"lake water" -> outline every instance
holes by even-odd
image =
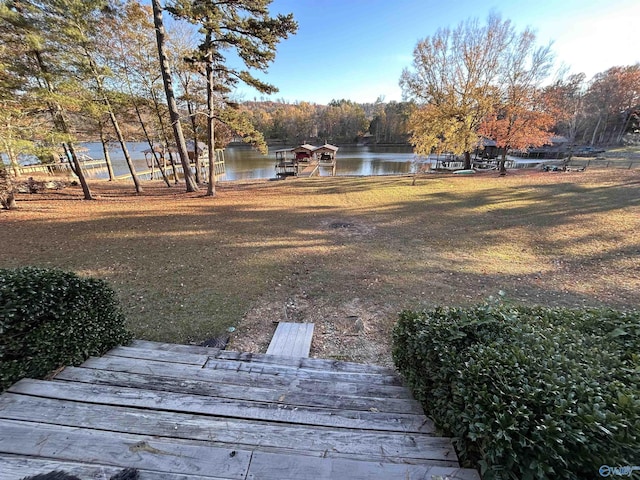
[[[367,146],[347,146],[338,148],[336,174],[341,176],[360,175],[378,175],[403,174],[411,172],[415,156],[410,146],[395,146],[389,147]],[[263,155],[248,146],[236,145],[225,148],[226,175],[220,181],[228,180],[271,178],[275,178],[275,155],[273,151],[284,147],[272,148],[270,155]],[[144,159],[143,151],[148,149],[148,144],[141,142],[129,142],[128,148],[137,170],[143,171],[148,168]],[[110,148],[110,154],[116,175],[126,174],[128,171],[122,151],[119,146],[113,144]],[[80,144],[88,149],[86,154],[95,160],[104,158],[101,144],[96,142]],[[330,175],[330,169],[320,169],[321,175]],[[106,172],[97,172],[97,177],[106,176]]]

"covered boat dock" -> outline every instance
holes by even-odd
[[[329,144],[325,144],[319,147],[308,144],[302,144],[297,147],[289,149],[280,149],[275,152],[276,158],[276,174],[279,178],[290,176],[310,177],[319,174],[320,168],[331,168],[331,175],[335,177],[336,171],[336,155],[339,147]]]

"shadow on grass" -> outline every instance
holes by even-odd
[[[151,198],[125,195],[126,201],[87,202],[82,207],[92,213],[79,220],[36,217],[0,231],[4,251],[1,266],[32,264],[65,268],[108,279],[119,292],[132,328],[139,337],[170,341],[203,340],[239,323],[248,310],[264,300],[285,303],[292,296],[304,293],[318,304],[341,304],[355,299],[389,314],[388,322],[394,322],[397,310],[436,304],[471,304],[504,289],[515,301],[553,305],[610,305],[631,307],[640,303],[639,268],[619,261],[639,256],[638,211],[640,196],[635,178],[615,184],[529,182],[521,180],[494,181],[491,189],[479,179],[467,180],[439,178],[412,185],[408,177],[375,178],[335,178],[241,186],[223,186],[218,200],[195,196],[181,198],[175,189]],[[557,236],[557,229],[569,230],[572,235]],[[584,244],[590,245],[584,252],[570,253]],[[129,200],[140,201],[138,210],[129,206]],[[611,229],[613,216],[621,228]],[[333,229],[334,223],[348,226]]]

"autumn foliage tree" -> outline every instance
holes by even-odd
[[[478,127],[493,108],[497,91],[495,86],[499,78],[502,56],[513,34],[513,28],[509,21],[503,21],[498,15],[491,15],[484,26],[476,19],[461,22],[455,29],[446,28],[440,29],[432,36],[419,41],[413,52],[413,70],[404,69],[400,81],[404,96],[415,101],[418,107],[411,116],[409,124],[416,153],[426,155],[436,152],[448,151],[457,154],[465,154],[465,168],[470,168],[470,153],[478,142]]]
[[[545,109],[555,120],[554,129],[556,134],[564,136],[568,140],[569,146],[567,162],[571,160],[573,150],[578,132],[584,127],[586,118],[584,114],[585,74],[581,73],[558,78],[551,84],[544,87],[540,97]]]
[[[498,137],[498,143],[508,147],[523,144],[528,137],[535,142],[544,137],[543,130],[549,127],[546,116],[536,108],[534,91],[537,85],[547,72],[550,61],[549,48],[535,48],[535,36],[529,29],[519,34],[508,20],[503,20],[493,13],[482,26],[477,19],[461,23],[454,29],[440,29],[432,36],[418,42],[414,51],[413,70],[405,69],[400,81],[405,96],[415,101],[418,107],[411,115],[409,124],[416,153],[427,155],[435,151],[445,151],[464,156],[466,169],[471,167],[471,151],[477,146],[481,130]]]
[[[598,74],[594,77],[585,95],[585,109],[587,114],[592,120],[590,126],[590,135],[585,139],[591,144],[619,143],[626,132],[632,119],[640,110],[640,64],[626,66],[616,66]]]
[[[536,47],[534,33],[528,29],[520,34],[514,34],[505,51],[501,63],[502,72],[495,105],[487,117],[482,121],[478,130],[480,134],[493,139],[502,153],[499,169],[502,175],[506,172],[505,165],[507,151],[512,148],[521,149],[540,146],[549,143],[555,119],[544,107],[540,97],[541,93],[540,84],[547,76],[552,64],[552,58],[549,47]]]

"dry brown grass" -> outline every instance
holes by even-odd
[[[264,351],[278,320],[311,321],[317,325],[311,355],[389,364],[390,332],[399,310],[442,304],[456,305],[477,303],[503,289],[510,301],[564,306],[601,305],[632,309],[640,303],[640,171],[604,170],[579,173],[531,173],[499,177],[492,173],[472,177],[423,176],[414,187],[408,177],[330,178],[222,183],[215,198],[189,193],[154,182],[145,184],[145,193],[137,197],[128,183],[92,182],[98,201],[82,201],[79,187],[18,197],[19,210],[0,213],[1,268],[28,265],[53,266],[107,279],[119,294],[131,328],[139,338],[177,342],[199,342],[235,326],[231,348],[247,351]]]

